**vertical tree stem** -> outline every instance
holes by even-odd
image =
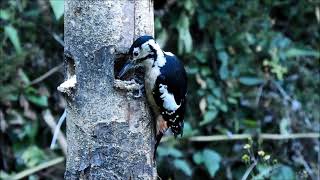
[[[67,102],[67,130],[68,150],[65,179],[155,179],[156,175],[153,159],[153,130],[149,110],[144,98],[133,99],[124,92],[119,91],[113,87],[114,81],[114,66],[115,58],[118,53],[125,53],[136,38],[144,34],[153,35],[153,0],[141,0],[137,1],[129,0],[83,0],[79,1],[71,0],[65,0],[65,39],[66,67],[69,77],[76,75],[76,84],[66,96]]]

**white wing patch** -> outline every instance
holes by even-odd
[[[176,102],[174,98],[173,94],[172,94],[168,92],[167,87],[166,85],[160,84],[160,90],[159,88],[160,93],[161,93],[163,94],[159,97],[164,101],[163,103],[163,107],[168,110],[171,111],[176,111],[181,105],[182,104],[178,105]]]

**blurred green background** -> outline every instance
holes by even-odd
[[[241,179],[247,171],[249,179],[270,179],[274,180],[309,179],[319,179],[320,155],[319,138],[272,140],[264,140],[256,138],[262,133],[290,136],[294,133],[319,133],[320,123],[320,88],[320,0],[252,0],[248,1],[226,0],[165,0],[155,2],[155,28],[157,42],[166,50],[177,54],[183,61],[187,70],[189,81],[188,107],[184,133],[184,138],[177,141],[172,138],[165,138],[158,150],[158,174],[163,179]],[[0,179],[8,179],[10,175],[14,175],[25,170],[37,172],[29,176],[20,175],[26,179],[63,179],[64,167],[61,159],[64,155],[60,146],[54,150],[49,149],[52,136],[49,120],[57,120],[63,112],[65,102],[61,94],[55,89],[63,80],[63,0],[5,0],[0,2],[0,76]],[[223,140],[200,142],[189,139],[194,136],[225,135],[231,136],[234,134],[251,134],[252,138],[229,141]],[[40,171],[36,171],[39,166],[49,167]]]

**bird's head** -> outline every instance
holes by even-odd
[[[131,69],[138,66],[145,66],[145,67],[152,64],[158,51],[162,51],[159,46],[155,41],[152,36],[142,36],[135,40],[134,42],[131,46],[128,53],[130,57],[129,59],[120,71],[118,76],[121,78],[123,76]]]

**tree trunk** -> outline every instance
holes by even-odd
[[[66,95],[67,103],[67,130],[68,150],[65,179],[156,179],[156,170],[153,160],[153,149],[154,139],[153,124],[145,98],[134,99],[125,92],[114,88],[114,63],[118,54],[124,54],[136,38],[142,35],[153,35],[153,0],[65,0],[65,59],[67,68],[67,80],[61,86]]]

